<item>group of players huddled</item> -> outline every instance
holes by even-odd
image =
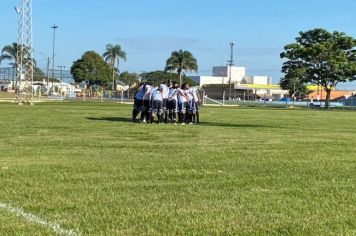
[[[200,99],[199,94],[196,88],[192,87],[187,83],[185,83],[180,87],[177,82],[171,82],[169,81],[165,84],[158,85],[154,84],[150,85],[146,83],[142,84],[135,94],[134,108],[132,114],[132,121],[136,122],[137,116],[141,113],[140,123],[145,123],[170,124],[177,124],[179,123],[183,125],[188,124],[197,124],[200,122],[199,118],[199,109]],[[155,116],[157,119],[155,122]]]

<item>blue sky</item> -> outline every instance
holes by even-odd
[[[36,58],[40,66],[45,66],[47,56],[51,56],[52,34],[50,26],[56,24],[60,27],[57,32],[56,64],[70,67],[73,61],[80,57],[86,50],[94,50],[103,54],[106,43],[116,43],[121,44],[128,54],[128,61],[121,64],[121,70],[138,72],[163,69],[165,61],[173,50],[182,49],[190,50],[197,57],[199,64],[199,74],[210,75],[212,66],[226,64],[229,54],[229,43],[232,39],[238,44],[234,55],[238,65],[247,66],[249,75],[266,75],[273,76],[275,83],[280,79],[280,69],[282,62],[279,57],[284,45],[293,41],[299,31],[318,27],[345,32],[350,35],[356,37],[356,0],[300,0],[296,1],[288,0],[182,0],[178,1],[164,0],[33,0],[34,8],[34,40]],[[17,32],[17,18],[14,8],[18,1],[14,0],[1,0],[0,7],[0,47],[15,41]]]

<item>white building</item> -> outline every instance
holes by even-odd
[[[230,71],[230,67],[228,66],[216,66],[218,67],[213,67],[213,75],[211,76],[191,76],[190,78],[196,82],[201,87],[205,85],[216,84],[229,84]],[[233,83],[237,83],[241,82],[246,75],[246,68],[244,67],[237,67],[233,66],[232,68],[231,66],[231,82]]]
[[[229,84],[230,72],[230,66],[218,66],[213,68],[213,72],[212,76],[191,76],[190,78],[196,82],[199,86],[210,85],[225,84]],[[246,67],[241,67],[231,66],[231,84],[260,84],[267,85],[272,84],[272,78],[267,76],[246,76]]]
[[[215,96],[221,96],[222,93],[217,90],[222,90],[224,86],[228,85],[230,76],[231,74],[231,83],[235,91],[235,96],[244,97],[248,94],[252,94],[255,98],[263,96],[264,97],[268,96],[277,98],[284,97],[288,92],[283,90],[277,85],[272,85],[272,77],[266,76],[248,76],[246,73],[246,68],[242,67],[232,66],[230,72],[230,66],[218,66],[213,68],[212,76],[191,76],[190,78],[196,82],[200,87],[204,87],[204,90],[206,90],[211,94],[215,94]]]

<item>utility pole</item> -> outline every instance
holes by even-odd
[[[15,102],[21,106],[24,102],[32,105],[33,97],[33,91],[32,87],[33,83],[33,75],[34,71],[33,58],[32,18],[32,0],[20,0],[19,6],[15,7],[16,12],[19,17],[18,39],[17,41],[18,45],[17,54],[17,62],[16,60],[17,68],[16,75],[19,83],[16,86],[16,98]]]
[[[63,100],[62,88],[63,78],[63,68],[64,70],[65,66],[58,66],[58,67],[60,70],[60,81],[61,85],[60,88],[60,96],[62,102]]]
[[[52,88],[53,90],[54,82],[54,75],[55,71],[54,73],[55,63],[55,49],[56,35],[56,31],[58,28],[59,27],[54,24],[51,28],[53,29],[53,44],[52,59]]]
[[[49,89],[49,76],[50,78],[49,71],[50,63],[50,59],[48,56],[47,61],[47,89]]]
[[[229,71],[229,100],[233,99],[232,98],[232,68],[234,65],[234,59],[233,54],[234,50],[235,42],[232,41],[230,44],[231,52],[230,56],[230,60],[228,61]]]

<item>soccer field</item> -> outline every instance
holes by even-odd
[[[0,235],[142,235],[346,235],[356,235],[356,113],[348,111],[324,111],[300,109],[232,108],[204,108],[202,112],[202,124],[198,126],[146,125],[130,123],[131,106],[108,103],[95,103],[68,102],[41,104],[21,107],[11,104],[0,104]]]

